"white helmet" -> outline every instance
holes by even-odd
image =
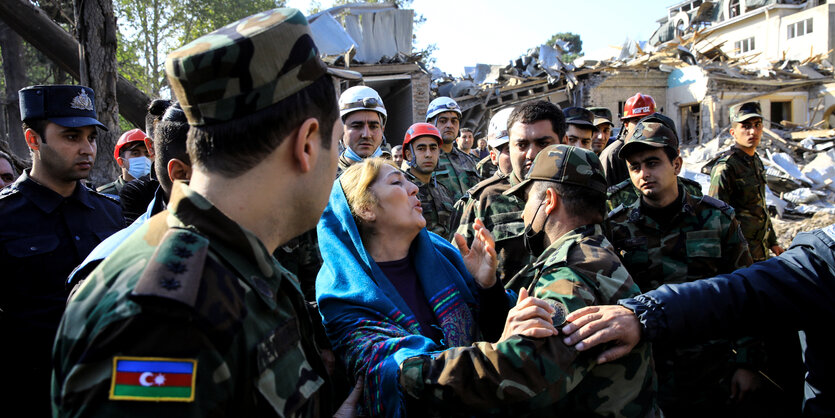
[[[488,128],[488,137],[487,142],[490,147],[496,148],[509,142],[509,136],[507,124],[510,115],[514,109],[512,106],[501,110],[494,114],[494,115],[490,120]]]
[[[381,97],[374,89],[366,86],[354,86],[346,90],[341,94],[338,102],[340,111],[340,117],[344,119],[347,114],[357,111],[364,110],[368,110],[375,111],[381,114],[383,126],[387,118],[387,113]]]
[[[448,97],[439,97],[430,102],[428,107],[426,119],[426,122],[428,122],[437,115],[441,113],[451,111],[457,113],[462,118],[462,113],[458,104],[452,98]]]

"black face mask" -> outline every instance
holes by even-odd
[[[545,236],[544,229],[544,222],[539,232],[534,232],[532,225],[535,220],[542,205],[540,204],[533,217],[531,225],[526,225],[523,233],[524,238],[523,239],[525,247],[532,256],[537,257],[543,253],[545,249],[544,240]]]

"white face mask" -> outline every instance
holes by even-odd
[[[128,163],[129,167],[127,172],[136,179],[149,174],[151,169],[151,160],[148,158],[143,156],[141,157],[128,158]]]

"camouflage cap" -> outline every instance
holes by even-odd
[[[566,124],[570,124],[584,126],[590,128],[595,129],[596,125],[594,123],[594,114],[587,109],[580,107],[570,107],[563,109],[566,120]]]
[[[641,121],[628,133],[623,146],[617,155],[622,159],[636,148],[637,143],[656,148],[668,147],[678,151],[678,139],[674,132],[667,126],[664,123],[651,121]]]
[[[730,119],[732,123],[741,122],[754,117],[758,117],[762,119],[761,108],[758,102],[746,102],[739,106],[732,107],[730,110]]]
[[[548,181],[585,187],[605,195],[607,188],[607,181],[601,164],[596,154],[592,151],[563,144],[557,144],[546,147],[537,155],[525,180],[507,190],[503,195],[517,195],[523,199],[528,186],[534,181]]]
[[[599,126],[600,124],[607,123],[614,125],[612,121],[613,117],[612,112],[608,108],[602,107],[591,107],[587,109],[592,112],[595,117],[593,122],[595,126]]]
[[[170,53],[166,60],[166,73],[173,92],[180,103],[191,125],[199,126],[229,121],[252,113],[277,103],[308,86],[327,73],[346,78],[361,78],[358,73],[328,68],[320,58],[305,16],[298,10],[290,8],[277,8],[246,17],[203,36]]]

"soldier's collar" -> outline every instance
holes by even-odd
[[[14,187],[41,210],[46,213],[51,213],[58,208],[65,199],[75,199],[88,208],[93,209],[95,208],[90,200],[89,191],[80,181],[76,181],[76,186],[73,192],[69,197],[65,198],[53,190],[39,183],[29,176],[29,169],[26,169],[15,183]]]

